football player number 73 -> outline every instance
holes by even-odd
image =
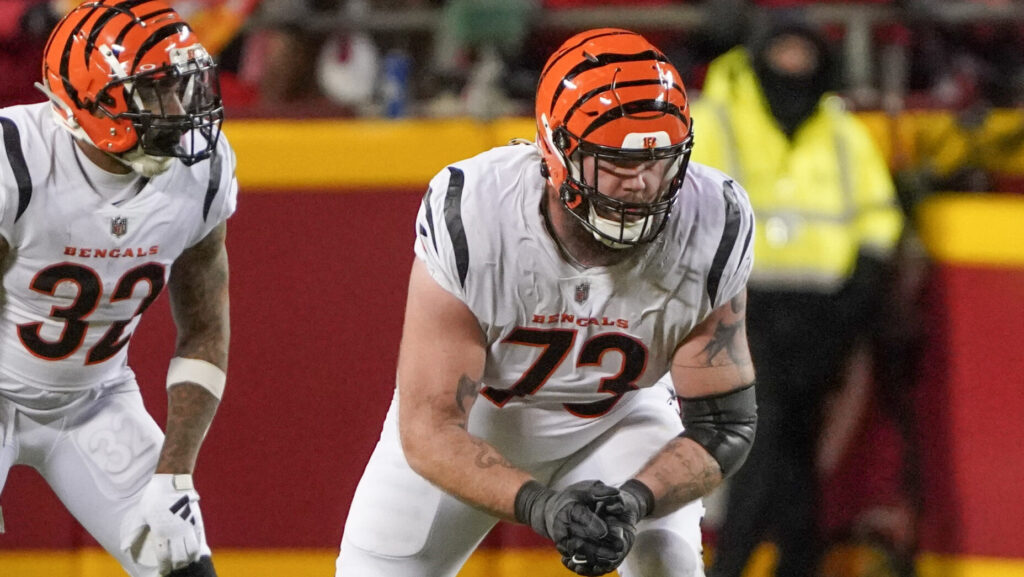
[[[30,287],[34,291],[51,296],[56,296],[56,288],[62,283],[69,282],[77,285],[78,291],[73,301],[67,306],[53,306],[50,312],[50,317],[63,321],[64,327],[58,340],[53,341],[45,339],[40,335],[43,322],[32,322],[18,325],[18,335],[24,346],[34,355],[43,359],[56,361],[64,359],[75,353],[82,344],[90,324],[87,319],[95,310],[103,293],[102,281],[95,271],[85,266],[65,262],[46,267],[33,278]],[[110,298],[111,304],[131,298],[138,282],[147,282],[149,290],[129,319],[112,322],[99,341],[90,348],[86,356],[85,364],[90,365],[104,362],[119,352],[130,340],[131,334],[123,335],[128,324],[147,309],[158,296],[163,287],[165,267],[157,263],[148,263],[130,269],[118,281]]]
[[[605,399],[588,403],[567,403],[563,405],[569,412],[584,418],[596,417],[608,412],[626,393],[637,389],[635,382],[645,371],[647,359],[647,348],[636,338],[620,333],[604,333],[590,338],[583,344],[575,364],[579,367],[600,365],[605,352],[614,351],[620,353],[622,360],[621,369],[617,374],[601,379],[598,391],[613,395]],[[537,392],[561,364],[572,347],[577,335],[576,329],[537,329],[520,327],[512,331],[502,342],[515,345],[523,345],[541,348],[540,356],[510,389],[499,389],[484,387],[480,394],[502,407],[512,397],[532,395]]]

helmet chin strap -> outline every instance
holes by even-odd
[[[629,248],[635,245],[615,241],[599,233],[603,233],[608,236],[620,238],[625,241],[637,241],[647,228],[647,224],[650,216],[631,222],[624,223],[603,217],[597,213],[592,204],[589,204],[589,221],[598,231],[591,231],[595,239],[612,248],[618,249]]]
[[[139,145],[132,150],[118,154],[107,153],[112,157],[128,167],[133,171],[147,178],[152,178],[168,170],[174,159],[173,157],[160,157],[149,155],[143,152]]]

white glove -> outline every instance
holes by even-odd
[[[128,553],[136,563],[157,567],[161,575],[165,575],[176,569],[182,568],[199,559],[204,538],[204,527],[198,504],[199,497],[193,486],[191,475],[156,474],[143,490],[141,499],[134,509],[128,513],[122,525],[121,549]]]

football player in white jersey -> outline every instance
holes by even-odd
[[[417,217],[415,246],[394,399],[380,439],[360,482],[346,522],[336,570],[340,577],[399,575],[406,577],[452,577],[499,518],[523,523],[554,542],[566,566],[581,575],[672,576],[701,576],[701,498],[740,466],[753,440],[756,422],[752,367],[745,336],[745,283],[751,268],[752,212],[744,190],[721,172],[688,162],[693,139],[685,91],[674,65],[642,36],[621,29],[597,29],[570,38],[549,58],[539,81],[536,106],[538,142],[500,147],[445,168],[432,180]]]
[[[164,0],[100,0],[78,4],[54,29],[45,50],[41,88],[48,102],[0,109],[0,253],[4,296],[0,313],[0,492],[13,464],[35,467],[79,522],[132,576],[215,576],[192,475],[198,452],[224,392],[229,337],[226,221],[236,207],[235,155],[219,130],[223,115],[214,63],[184,21]],[[178,339],[167,377],[168,413],[164,433],[144,408],[134,374],[127,364],[128,343],[140,317],[167,285]]]

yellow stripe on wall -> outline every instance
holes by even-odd
[[[532,119],[505,119],[488,123],[469,120],[411,120],[393,121],[376,119],[372,120],[227,120],[224,129],[237,155],[237,175],[242,188],[299,189],[365,187],[413,187],[425,189],[429,180],[449,163],[468,158],[493,147],[505,144],[513,137],[533,139],[536,132]]]
[[[448,164],[505,143],[512,137],[534,139],[536,132],[533,118],[503,118],[488,123],[467,118],[439,120],[419,119],[388,120],[380,119],[227,119],[224,129],[238,153],[238,176],[243,187],[300,189],[370,187],[425,187],[427,181]],[[958,126],[956,116],[944,111],[910,111],[892,119],[879,112],[858,113],[892,165],[902,168],[919,167],[947,175],[966,162],[978,163],[990,170],[1011,174],[1024,174],[1024,146],[1018,137],[1024,126],[1024,109],[995,110],[976,131]]]
[[[921,204],[920,211],[920,231],[922,239],[930,254],[938,260],[958,264],[983,265],[1003,267],[1024,267],[1024,198],[1010,195],[951,194],[932,198]]]
[[[921,556],[917,563],[918,570],[920,577],[1019,577],[1024,574],[1024,560],[1010,559],[1000,559],[977,557],[954,557],[929,554]]]
[[[219,577],[328,577],[334,575],[334,564],[337,553],[335,549],[288,550],[231,550],[219,549],[214,553]],[[98,549],[83,549],[77,552],[51,551],[0,551],[0,575],[22,577],[108,577],[125,574],[112,557]],[[552,549],[481,550],[475,553],[460,572],[458,577],[563,577],[568,574],[559,561],[559,554]],[[1002,559],[978,557],[957,557],[925,553],[919,557],[917,566],[920,577],[1018,577],[1024,574],[1024,559]],[[775,565],[775,549],[763,544],[756,552],[744,577],[770,577]],[[854,575],[840,575],[836,577],[858,577]]]
[[[220,577],[266,577],[286,575],[290,577],[322,577],[334,575],[334,565],[338,551],[321,549],[301,550],[243,550],[219,549],[214,552],[214,560]],[[126,574],[114,558],[101,549],[86,548],[75,551],[28,550],[10,551],[0,551],[0,575],[16,577],[109,577]]]

